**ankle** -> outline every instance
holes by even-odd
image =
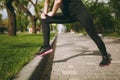
[[[43,45],[44,48],[46,48],[50,47],[50,45]]]

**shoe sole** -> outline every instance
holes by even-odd
[[[112,59],[110,57],[110,62],[108,64],[104,65],[98,65],[101,67],[108,67],[111,63]]]
[[[100,67],[108,67],[111,63],[111,62],[105,65],[100,65]]]
[[[101,67],[107,67],[111,64],[112,58],[111,59],[111,54],[108,54],[109,58],[110,58],[110,62],[108,64],[104,65],[98,65]]]
[[[39,55],[38,56],[38,57],[42,57],[53,52],[53,49],[51,49]]]

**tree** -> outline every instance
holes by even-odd
[[[120,19],[120,1],[118,0],[110,0],[110,3],[109,3],[112,8],[112,10],[113,8],[116,13],[116,17],[119,17]]]
[[[99,29],[104,29],[105,32],[114,32],[115,30],[114,21],[115,23],[115,21],[111,15],[111,9],[109,5],[108,4],[108,3],[101,2],[97,2],[99,1],[97,0],[94,2],[86,2],[87,7],[89,11],[92,15],[93,19],[97,29],[98,29],[99,32]]]
[[[17,23],[17,31],[21,31],[22,32],[27,30],[27,27],[29,23],[27,16],[28,17],[26,14],[19,10],[16,10],[17,17],[16,15]]]
[[[17,4],[18,9],[22,10],[23,12],[27,14],[30,18],[32,23],[33,33],[36,33],[36,23],[37,17],[36,16],[31,14],[31,13],[27,8],[29,1],[30,1],[31,2],[33,1],[28,0],[28,1],[24,0],[19,0],[21,1],[17,0],[3,0],[1,1],[0,2],[4,2],[5,6],[6,9],[8,14],[8,18],[9,28],[8,29],[9,35],[16,35],[16,14],[14,8],[16,8],[15,4],[16,6]],[[37,1],[39,0],[35,0]],[[37,2],[36,3],[37,5]]]
[[[38,18],[40,21],[41,17],[40,19],[41,8],[43,7],[43,2],[42,0],[40,4],[38,4],[38,1],[40,0],[36,0],[36,1],[34,4],[32,0],[26,0],[28,1],[24,0],[14,0],[15,4],[16,2],[16,7],[19,7],[17,8],[21,10],[29,16],[32,23],[32,27],[33,31],[32,33],[36,33],[36,23]],[[35,15],[31,15],[33,14],[27,9],[28,3],[31,3],[33,6],[35,10]],[[26,5],[23,5],[24,4]],[[40,11],[39,12],[39,10],[40,10]]]
[[[116,15],[112,15],[115,17],[115,24],[114,24],[116,32],[118,32],[120,35],[120,22],[119,24],[120,20],[120,1],[118,0],[110,0],[110,2],[109,3],[112,10],[112,13]]]
[[[12,6],[13,0],[1,0],[0,2],[1,4],[1,8],[3,8],[1,9],[6,8],[8,15],[8,27],[9,25],[8,30],[8,34],[12,36],[16,36],[16,13],[15,15],[13,4]]]
[[[8,34],[12,36],[16,36],[16,16],[13,5],[12,6],[13,0],[7,0],[5,1],[5,5],[8,15],[8,26],[9,26],[8,30]]]
[[[15,2],[17,7],[21,10],[23,10],[30,18],[31,19],[33,32],[31,33],[36,33],[36,17],[33,15],[32,14],[26,7],[25,8],[23,4],[21,4],[19,0],[14,0],[14,2]]]
[[[2,21],[2,14],[0,14],[0,25]]]

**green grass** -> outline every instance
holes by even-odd
[[[10,80],[10,78],[14,76],[25,64],[33,58],[35,54],[39,49],[43,41],[42,42],[42,37],[44,37],[40,34],[29,34],[23,33],[21,34],[17,34],[17,36],[15,37],[9,36],[4,34],[0,35],[0,80]]]
[[[114,32],[112,33],[106,33],[102,34],[105,36],[112,37],[120,37],[120,33]]]

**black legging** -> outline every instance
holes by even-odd
[[[99,37],[95,27],[93,21],[88,12],[84,6],[83,4],[82,8],[79,9],[79,14],[75,13],[77,14],[70,16],[62,14],[56,14],[56,15],[52,17],[46,16],[46,19],[42,19],[41,21],[42,23],[42,27],[44,42],[44,46],[49,46],[50,34],[50,28],[49,24],[54,23],[71,23],[76,21],[80,22],[80,24],[84,27],[88,34],[96,44],[102,54],[102,56],[107,56],[107,53],[106,48],[103,42],[100,37]]]

